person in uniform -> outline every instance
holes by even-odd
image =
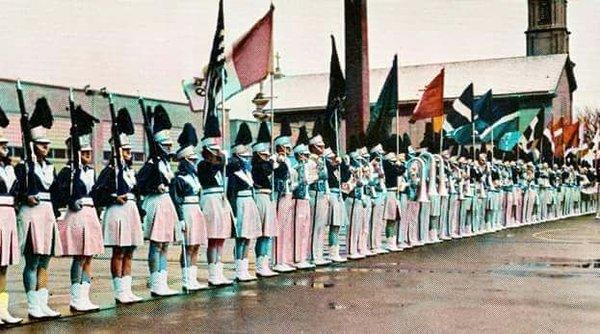
[[[137,182],[139,194],[143,197],[141,208],[145,213],[143,220],[144,238],[150,241],[148,260],[150,275],[149,282],[151,294],[155,296],[169,296],[177,294],[176,290],[170,289],[168,285],[168,271],[167,254],[169,244],[175,241],[176,230],[181,228],[178,224],[177,212],[169,194],[169,188],[174,176],[169,159],[171,147],[173,143],[170,137],[171,122],[166,111],[160,104],[154,108],[152,127],[153,140],[155,144],[154,151],[137,174]]]
[[[141,219],[136,202],[135,192],[136,182],[135,172],[132,167],[132,156],[129,136],[134,134],[134,126],[127,108],[120,108],[117,114],[116,124],[119,143],[119,154],[115,154],[115,138],[111,139],[113,146],[112,156],[107,165],[100,173],[94,185],[90,194],[97,208],[105,208],[102,220],[103,228],[104,246],[111,248],[112,252],[110,270],[111,268],[113,295],[116,303],[133,303],[143,300],[132,292],[132,272],[133,254],[136,248],[143,245],[143,235]]]
[[[256,242],[255,248],[256,260],[256,276],[269,277],[279,275],[271,269],[271,252],[272,238],[277,237],[277,221],[276,202],[274,201],[273,186],[273,174],[274,168],[278,168],[277,155],[271,155],[271,137],[268,125],[266,121],[261,121],[256,142],[252,147],[253,152],[252,163],[252,177],[254,184],[254,196],[262,226],[261,233]]]
[[[98,120],[83,110],[78,106],[72,114],[72,128],[71,135],[66,144],[72,163],[64,167],[59,173],[50,190],[56,217],[60,216],[60,209],[67,208],[65,216],[58,224],[62,247],[62,255],[73,257],[70,273],[71,284],[70,291],[70,308],[75,311],[85,312],[99,309],[98,305],[93,304],[90,299],[90,294],[92,271],[92,257],[103,253],[104,247],[101,225],[90,193],[95,181],[91,140],[92,127]]]
[[[248,126],[245,122],[240,125],[232,150],[232,155],[227,167],[228,182],[227,187],[227,196],[232,204],[235,221],[235,245],[234,252],[236,279],[241,282],[256,280],[256,277],[250,274],[248,270],[248,249],[251,240],[256,239],[261,236],[262,228],[258,208],[254,201],[253,194],[254,183],[251,170],[252,164],[251,160],[252,153],[248,145],[252,142],[252,136]]]
[[[14,169],[11,163],[11,159],[9,155],[8,140],[3,134],[0,134],[0,324],[16,324],[22,322],[23,318],[13,317],[9,312],[9,294],[7,290],[7,275],[8,267],[19,263],[20,259],[19,244],[15,212],[14,207],[14,199],[10,192],[16,178]],[[0,108],[0,128],[5,129],[9,124],[9,120],[2,108]]]
[[[349,173],[344,173],[344,177],[342,177],[342,171],[341,160],[330,148],[326,148],[323,154],[325,160],[328,176],[327,178],[329,191],[329,206],[328,221],[329,231],[328,235],[329,249],[329,259],[334,262],[339,263],[348,261],[340,255],[340,231],[343,227],[348,225],[348,216],[346,211],[342,194],[342,184],[348,182],[350,177]]]
[[[294,266],[295,242],[295,219],[294,212],[295,208],[292,190],[292,178],[296,179],[295,175],[296,171],[292,166],[292,162],[290,158],[292,151],[291,137],[292,133],[288,119],[282,121],[280,129],[280,135],[274,139],[276,157],[277,165],[274,169],[274,185],[277,214],[277,235],[275,239],[275,260],[276,264],[273,269],[278,272],[288,272],[296,270]]]
[[[294,154],[295,162],[292,167],[295,171],[292,176],[292,193],[294,201],[294,253],[295,267],[299,269],[304,269],[315,268],[314,264],[310,263],[311,251],[310,246],[312,234],[311,227],[311,209],[309,197],[309,186],[317,180],[316,167],[311,165],[316,163],[310,160],[310,152],[308,146],[308,134],[304,125],[300,130],[296,145],[293,150]]]
[[[222,137],[219,127],[219,121],[216,115],[209,113],[206,117],[204,129],[204,136],[202,140],[202,159],[197,166],[197,174],[202,190],[200,205],[206,219],[208,244],[207,257],[209,275],[208,279],[210,286],[231,285],[233,281],[225,277],[223,271],[223,264],[221,260],[223,245],[226,239],[231,237],[233,220],[231,207],[224,193],[225,179],[225,168],[227,152],[221,149]]]
[[[388,249],[384,249],[382,239],[385,230],[384,209],[386,201],[386,197],[387,193],[385,183],[385,175],[382,163],[385,152],[381,144],[378,144],[370,149],[369,161],[370,175],[370,182],[373,190],[372,201],[372,213],[370,219],[370,249],[373,254],[381,254],[388,253]]]
[[[310,242],[311,246],[312,262],[316,265],[325,265],[332,262],[324,258],[324,244],[328,220],[328,215],[330,211],[329,196],[330,191],[329,187],[328,178],[329,174],[327,168],[326,158],[324,156],[325,144],[322,137],[319,133],[319,122],[316,122],[313,131],[313,137],[309,139],[309,143],[308,147],[311,155],[310,165],[315,167],[313,174],[318,178],[315,182],[309,185],[309,194],[312,224],[311,229],[312,233]]]
[[[32,144],[32,157],[18,164],[15,169],[16,180],[11,192],[17,201],[19,238],[25,259],[25,264],[23,275],[25,290],[27,294],[28,311],[30,318],[48,318],[59,317],[60,313],[48,307],[48,268],[51,257],[62,255],[62,249],[50,195],[50,188],[55,178],[55,172],[54,167],[47,159],[50,141],[47,136],[47,131],[53,125],[53,119],[50,108],[46,99],[42,97],[36,101],[36,105],[29,122]]]
[[[361,165],[362,171],[363,192],[362,201],[364,213],[363,218],[362,230],[359,234],[359,238],[358,242],[360,254],[366,257],[376,255],[371,250],[371,244],[373,209],[373,199],[376,194],[373,180],[371,167],[369,159],[370,155],[366,147],[362,146],[359,150],[359,161]]]
[[[363,175],[364,168],[361,160],[360,149],[356,149],[347,156],[346,160],[342,166],[342,179],[348,179],[343,188],[346,195],[345,204],[349,220],[347,239],[347,245],[348,259],[355,260],[366,257],[360,253],[360,236],[363,230],[365,210],[362,199],[363,195],[364,178]]]
[[[394,152],[390,152],[385,155],[382,160],[382,165],[385,181],[385,186],[386,190],[384,203],[383,218],[385,222],[386,250],[393,252],[401,250],[398,246],[398,240],[397,235],[402,232],[395,229],[401,230],[399,225],[400,221],[400,209],[398,185],[399,178],[405,174],[405,166],[399,162],[397,154]]]
[[[200,247],[207,247],[208,242],[206,220],[200,208],[199,197],[201,187],[198,179],[196,165],[198,157],[195,151],[198,141],[196,131],[191,123],[186,123],[178,139],[179,148],[176,153],[176,157],[179,162],[178,169],[170,185],[170,193],[182,230],[180,237],[182,244],[182,252],[180,258],[180,263],[182,270],[182,286],[184,290],[193,291],[208,288],[208,285],[198,282],[198,269],[197,265]]]

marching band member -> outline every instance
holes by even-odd
[[[342,185],[348,182],[350,177],[349,173],[342,173],[341,159],[328,147],[323,154],[326,159],[326,165],[328,174],[329,200],[329,207],[328,220],[329,230],[328,239],[330,248],[329,255],[330,260],[334,262],[346,262],[347,260],[340,255],[340,244],[339,239],[340,229],[348,225],[348,217],[342,195]]]
[[[310,152],[307,145],[309,140],[304,125],[300,130],[296,145],[294,148],[295,164],[293,167],[296,171],[293,176],[292,183],[294,206],[295,245],[294,247],[296,268],[303,269],[313,268],[316,266],[309,262],[311,252],[310,248],[311,230],[311,208],[309,198],[309,186],[313,183],[317,181],[316,167],[310,165],[315,163],[310,160]]]
[[[363,230],[364,218],[365,212],[362,199],[363,195],[364,178],[362,174],[364,170],[363,166],[361,162],[360,149],[357,149],[351,152],[342,166],[342,179],[349,179],[344,185],[346,196],[345,204],[349,219],[347,238],[347,245],[348,259],[361,259],[365,257],[360,251],[359,245],[360,235]]]
[[[449,205],[448,208],[448,223],[450,231],[450,238],[460,238],[461,236],[460,221],[459,223],[460,203],[459,196],[462,192],[459,188],[459,180],[461,177],[461,171],[458,166],[458,159],[454,156],[449,158],[449,171],[447,172],[448,178]]]
[[[235,219],[234,221],[235,233],[235,246],[234,251],[236,279],[241,282],[256,280],[256,277],[250,274],[248,270],[248,251],[250,240],[260,237],[262,233],[262,226],[258,209],[253,197],[253,191],[254,183],[251,171],[252,164],[251,163],[252,153],[248,146],[252,141],[252,136],[248,126],[245,122],[240,125],[232,150],[232,155],[227,167],[228,182],[227,189],[228,198],[231,202]]]
[[[104,246],[112,249],[111,264],[112,286],[115,299],[117,303],[129,303],[138,302],[143,299],[132,293],[132,265],[134,249],[143,245],[143,234],[141,220],[134,194],[136,183],[135,173],[132,167],[132,156],[129,136],[134,133],[134,127],[127,109],[123,108],[118,111],[116,120],[119,145],[115,144],[116,138],[111,139],[113,146],[112,156],[108,164],[100,173],[90,195],[91,195],[97,208],[105,208],[102,220],[103,228]],[[115,146],[119,150],[119,154],[115,154]],[[118,163],[116,159],[123,159]]]
[[[364,210],[364,214],[363,219],[364,219],[362,232],[359,235],[359,252],[365,256],[372,256],[376,254],[371,251],[371,237],[373,233],[372,229],[373,207],[373,199],[375,195],[375,186],[373,178],[371,166],[369,160],[370,156],[366,147],[362,146],[359,151],[361,164],[363,170],[362,174],[363,180],[363,195],[362,199]]]
[[[277,235],[275,239],[275,260],[276,264],[273,269],[278,272],[288,272],[296,270],[294,266],[295,255],[295,215],[294,217],[295,203],[292,193],[292,178],[296,178],[294,169],[291,164],[290,155],[292,154],[291,135],[292,134],[289,121],[285,120],[281,124],[280,131],[280,135],[274,139],[275,150],[277,157],[278,166],[274,168],[275,196],[277,203]]]
[[[539,185],[540,209],[540,214],[539,219],[542,221],[547,221],[550,217],[552,202],[553,197],[552,196],[550,180],[550,175],[549,168],[547,163],[543,163],[540,168],[537,177],[537,181]]]
[[[370,220],[371,221],[370,236],[371,251],[376,254],[388,253],[388,250],[384,249],[382,245],[382,236],[385,229],[384,212],[384,208],[387,197],[386,198],[387,192],[385,186],[385,175],[382,164],[383,156],[385,153],[381,144],[378,144],[371,148],[369,160],[370,175],[373,192],[372,199],[372,212]]]
[[[422,238],[420,224],[421,226],[420,215],[422,199],[420,196],[425,196],[426,188],[422,182],[426,182],[424,175],[425,162],[421,158],[413,157],[407,161],[407,181],[406,196],[407,200],[406,209],[402,212],[401,221],[408,226],[408,233],[407,233],[410,246],[422,246],[424,243],[424,239]],[[415,165],[418,161],[419,166]]]
[[[399,162],[396,153],[391,152],[386,154],[382,160],[382,166],[385,177],[385,181],[386,193],[384,205],[384,212],[383,217],[386,223],[385,232],[387,244],[386,245],[387,250],[393,252],[401,250],[398,246],[397,234],[401,233],[400,220],[400,209],[399,192],[398,188],[399,178],[403,176],[405,172],[405,166]],[[404,240],[404,235],[399,239]],[[397,228],[399,231],[395,232]]]
[[[523,198],[523,214],[522,223],[528,225],[534,223],[536,219],[535,214],[534,206],[536,205],[536,199],[537,195],[535,189],[536,185],[534,167],[533,163],[529,162],[526,166],[523,183],[524,181],[525,190]]]
[[[398,153],[398,161],[400,168],[403,172],[398,179],[398,189],[399,219],[397,235],[397,245],[399,249],[409,248],[413,246],[409,242],[409,225],[402,219],[403,213],[407,210],[408,196],[408,174],[406,168],[406,153]]]
[[[179,162],[178,169],[170,184],[170,195],[176,210],[180,225],[183,229],[180,237],[183,243],[180,263],[182,270],[182,286],[184,290],[193,291],[208,288],[207,284],[198,282],[197,265],[200,247],[207,247],[208,242],[206,220],[200,208],[199,201],[201,186],[197,174],[196,164],[198,157],[195,151],[198,141],[196,130],[190,123],[186,123],[178,139],[179,148],[176,153],[176,157]]]
[[[197,167],[197,174],[202,190],[200,205],[206,219],[208,244],[207,253],[208,271],[208,280],[210,285],[229,285],[234,283],[223,275],[223,266],[221,259],[223,245],[226,239],[231,237],[233,218],[232,209],[224,193],[225,176],[224,171],[227,152],[221,149],[222,135],[219,128],[219,121],[216,115],[209,113],[206,117],[202,142],[202,158]]]
[[[137,175],[137,182],[139,193],[143,196],[142,209],[146,212],[143,218],[144,238],[150,241],[148,260],[150,275],[149,279],[151,294],[155,296],[169,296],[177,294],[176,290],[170,289],[168,285],[168,271],[167,254],[169,243],[174,242],[176,237],[175,230],[182,227],[175,223],[178,222],[177,212],[169,194],[169,187],[174,177],[169,160],[170,151],[173,143],[170,137],[171,122],[166,111],[161,105],[157,105],[154,111],[152,128],[153,138],[156,145],[154,156],[150,156]]]
[[[256,142],[252,147],[253,152],[252,163],[252,177],[254,184],[255,195],[254,196],[258,210],[261,224],[261,233],[256,242],[255,250],[256,258],[256,276],[269,277],[279,275],[272,271],[270,267],[271,259],[270,255],[271,251],[272,239],[277,236],[277,220],[276,203],[273,196],[273,170],[278,167],[277,156],[271,156],[270,145],[271,135],[266,121],[262,121],[260,125]]]
[[[93,256],[104,252],[102,233],[102,227],[98,218],[94,204],[90,194],[95,181],[91,141],[91,134],[94,123],[99,121],[84,111],[78,106],[72,114],[73,129],[72,136],[67,141],[67,147],[70,154],[71,164],[64,167],[59,173],[50,189],[52,200],[57,218],[61,213],[57,210],[67,207],[67,211],[63,220],[59,222],[58,226],[61,238],[62,250],[62,255],[73,257],[71,268],[70,306],[72,310],[85,312],[99,309],[99,306],[92,303],[89,296],[91,285],[91,264]]]
[[[311,159],[316,167],[317,180],[313,183],[309,185],[309,194],[311,210],[312,229],[311,244],[312,260],[315,265],[325,265],[332,262],[324,258],[324,246],[325,230],[329,221],[328,216],[330,211],[329,196],[328,172],[327,168],[326,159],[323,154],[325,149],[325,144],[322,137],[319,133],[318,127],[319,122],[315,122],[315,127],[313,130],[313,136],[309,140],[308,148],[311,154]]]
[[[25,258],[25,264],[23,275],[25,290],[27,294],[28,311],[30,318],[38,318],[59,317],[60,313],[53,310],[48,306],[48,268],[51,256],[61,256],[62,249],[49,191],[55,177],[54,167],[47,159],[50,141],[47,136],[47,130],[52,127],[53,119],[49,105],[45,98],[41,98],[36,101],[36,105],[29,122],[32,144],[32,159],[20,163],[15,167],[16,181],[11,192],[17,201],[19,237],[21,248]]]
[[[9,312],[8,308],[9,304],[9,295],[7,289],[7,274],[8,266],[18,264],[20,260],[19,244],[13,196],[9,193],[16,179],[15,172],[10,159],[8,147],[8,140],[4,135],[0,134],[0,324],[16,324],[22,322],[22,318],[13,317]],[[4,111],[0,107],[0,128],[7,128],[9,121]]]
[[[513,182],[512,173],[511,163],[508,161],[506,161],[501,172],[502,182],[502,190],[504,193],[504,197],[505,199],[503,207],[504,211],[504,218],[505,222],[504,227],[509,228],[515,226],[514,205],[515,198],[514,193],[514,186]]]

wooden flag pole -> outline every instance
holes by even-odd
[[[443,128],[445,121],[445,112],[442,116],[442,128],[440,130],[440,144],[439,153],[441,156],[443,149],[443,145],[444,135],[443,137],[444,128]]]

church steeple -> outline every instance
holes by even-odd
[[[527,41],[527,56],[569,53],[569,32],[567,28],[566,20],[567,0],[528,0],[528,30],[525,32]]]

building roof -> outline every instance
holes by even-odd
[[[576,87],[568,54],[552,55],[488,59],[432,64],[403,66],[399,66],[399,103],[413,103],[419,100],[425,86],[441,69],[445,67],[445,79],[444,98],[451,99],[458,97],[469,83],[473,82],[475,95],[481,95],[491,88],[495,96],[554,94],[563,69],[567,68],[572,91]],[[275,100],[274,107],[278,112],[323,109],[326,104],[329,82],[329,73],[289,75],[274,81]],[[259,90],[258,85],[246,90],[230,100],[227,107],[231,109],[230,119],[252,119],[251,113],[253,108],[251,101]],[[390,68],[381,68],[370,70],[370,102],[375,103]],[[268,96],[269,84],[264,84],[264,92]]]

